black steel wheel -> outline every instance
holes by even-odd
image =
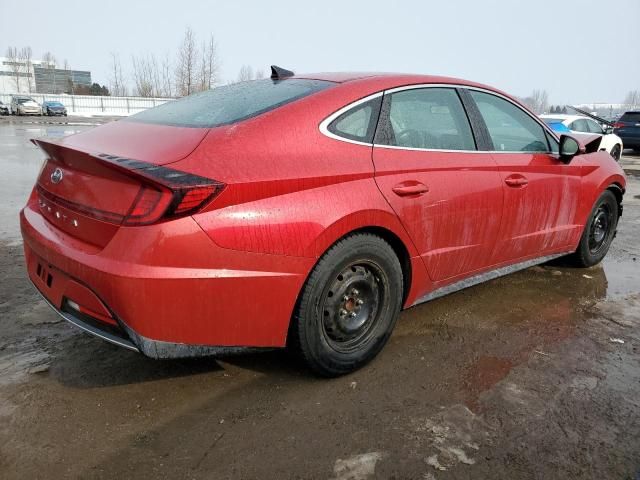
[[[311,273],[301,293],[291,325],[289,337],[289,344],[315,373],[324,376],[336,376],[348,373],[364,365],[376,356],[386,343],[394,326],[402,304],[403,276],[399,260],[391,246],[381,238],[371,234],[362,233],[348,236],[339,241],[323,255]]]
[[[572,259],[577,266],[584,267],[590,267],[600,262],[606,255],[616,232],[617,224],[619,216],[619,209],[618,202],[612,191],[606,190],[600,195],[593,208],[589,216],[576,252],[572,255]]]

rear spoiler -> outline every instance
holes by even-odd
[[[595,120],[600,123],[604,124],[610,127],[614,127],[614,123],[592,114],[586,111],[581,109],[574,106],[568,106],[568,107],[583,115],[587,116]]]

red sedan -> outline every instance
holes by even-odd
[[[453,78],[391,74],[327,74],[297,75],[274,66],[272,78],[215,88],[61,140],[33,140],[48,156],[28,203],[20,215],[28,273],[39,292],[66,320],[99,337],[157,359],[228,353],[252,347],[292,347],[319,374],[330,376],[347,373],[372,360],[388,340],[400,310],[492,278],[568,254],[576,266],[587,267],[602,261],[615,235],[626,185],[623,171],[607,152],[599,152],[597,137],[586,143],[555,134],[516,100],[493,88]]]

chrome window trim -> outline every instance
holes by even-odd
[[[377,97],[384,95],[406,90],[430,88],[448,88],[473,90],[492,95],[503,99],[522,111],[537,123],[554,138],[559,142],[559,138],[551,128],[540,119],[523,108],[508,97],[498,92],[480,87],[466,85],[462,84],[434,83],[428,83],[426,84],[417,84],[395,87],[374,93],[362,98],[343,107],[326,118],[320,123],[319,128],[320,132],[326,136],[333,139],[345,142],[364,146],[415,151],[449,152],[462,153],[486,153],[509,154],[537,154],[558,155],[551,151],[513,151],[491,150],[456,150],[434,149],[386,145],[373,143],[361,142],[342,137],[334,134],[328,130],[328,125],[338,117],[350,109]]]

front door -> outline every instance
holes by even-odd
[[[503,98],[483,91],[469,90],[470,96],[475,103],[485,124],[493,146],[493,155],[499,169],[504,191],[504,207],[499,236],[493,254],[494,263],[512,263],[529,258],[565,250],[573,244],[581,233],[583,226],[575,223],[581,187],[581,169],[578,158],[567,165],[559,159],[557,141],[529,114],[513,103]]]

